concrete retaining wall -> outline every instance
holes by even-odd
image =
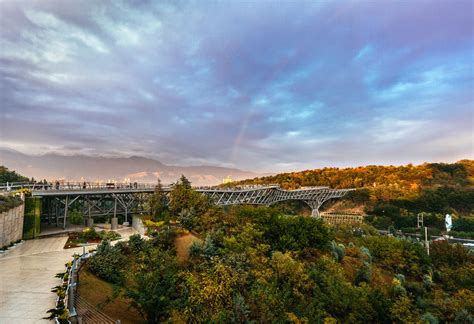
[[[22,239],[23,234],[24,212],[24,204],[21,205],[0,214],[0,247],[8,246],[10,243],[15,242]]]
[[[329,223],[334,225],[341,224],[359,224],[363,223],[364,217],[366,216],[357,214],[331,213],[321,213],[321,218],[325,221]]]
[[[138,216],[133,216],[132,221],[132,226],[140,235],[144,235],[145,234],[145,230],[144,225],[142,219]]]

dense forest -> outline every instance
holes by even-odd
[[[114,294],[107,299],[110,304],[117,298],[127,301],[131,309],[150,323],[166,322],[191,323],[209,322],[218,323],[435,323],[441,322],[472,323],[474,308],[474,254],[462,246],[443,242],[432,242],[429,256],[421,243],[402,237],[381,236],[369,225],[335,228],[316,218],[284,215],[279,208],[243,206],[221,208],[213,206],[191,188],[188,181],[182,177],[171,193],[170,204],[165,204],[163,192],[158,187],[151,201],[154,212],[146,219],[150,239],[143,239],[138,235],[132,236],[128,242],[121,242],[113,246],[106,241],[99,245],[96,253],[88,262],[79,278],[79,283],[89,272],[114,286]],[[176,240],[184,235],[191,235],[197,239],[189,246],[187,258],[178,258]]]
[[[474,186],[474,160],[462,160],[456,163],[449,164],[445,163],[427,163],[416,166],[410,164],[405,166],[370,166],[350,168],[327,168],[286,173],[235,182],[229,185],[244,184],[277,184],[286,189],[294,189],[306,186],[328,186],[334,188],[370,188],[371,198],[380,200],[407,199],[416,197],[423,189],[432,189],[445,186],[459,188],[470,187]]]
[[[288,173],[252,179],[226,184],[228,186],[262,184],[278,184],[285,189],[294,189],[306,186],[328,186],[332,188],[358,188],[355,192],[350,193],[336,206],[343,210],[359,206],[368,217],[367,221],[376,227],[386,229],[390,226],[394,226],[398,229],[403,229],[408,232],[413,231],[419,214],[424,216],[425,224],[431,227],[435,234],[439,234],[444,227],[444,214],[449,213],[455,217],[454,231],[461,237],[474,237],[474,160],[463,160],[456,163],[449,164],[443,163],[427,163],[416,166],[410,164],[405,166],[371,166],[341,169],[337,168],[327,168]],[[332,207],[331,202],[322,207]]]

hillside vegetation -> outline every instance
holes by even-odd
[[[98,246],[97,253],[88,262],[88,269],[98,277],[116,286],[117,295],[123,296],[134,310],[150,323],[168,322],[177,323],[436,323],[440,322],[471,323],[474,310],[473,254],[460,245],[433,242],[429,256],[422,244],[411,239],[381,236],[370,226],[335,228],[314,217],[288,216],[276,207],[235,206],[227,208],[212,206],[191,188],[188,181],[183,178],[173,189],[169,206],[163,204],[163,192],[157,189],[152,200],[153,210],[148,231],[150,239],[146,240],[137,235],[131,236],[129,242],[120,242],[113,247],[106,240]],[[189,258],[181,259],[175,245],[176,238],[183,230],[191,231],[203,240],[194,241],[189,250]]]
[[[229,185],[277,184],[286,189],[295,189],[306,186],[328,186],[332,188],[350,188],[367,189],[370,195],[370,199],[376,201],[413,200],[427,191],[447,187],[455,190],[474,189],[474,160],[463,160],[456,163],[449,164],[443,163],[427,163],[416,166],[410,164],[405,166],[370,166],[350,168],[327,168],[286,173],[235,182]]]
[[[352,192],[336,203],[330,202],[322,207],[332,211],[361,211],[372,216],[366,220],[377,227],[386,229],[391,225],[411,232],[416,225],[416,218],[420,213],[424,216],[425,224],[440,232],[444,227],[444,214],[451,213],[455,218],[454,230],[460,232],[459,237],[474,237],[474,222],[472,218],[474,214],[474,160],[463,160],[455,163],[427,163],[415,166],[410,164],[405,166],[370,166],[351,168],[327,168],[280,174],[236,182],[227,185],[277,184],[286,189],[294,189],[306,186],[328,186],[332,188],[357,188],[356,192]]]
[[[11,171],[7,168],[3,166],[0,166],[0,183],[25,181],[29,179],[18,174],[14,171]],[[9,195],[0,195],[0,212],[8,211],[10,209],[18,206],[22,204],[22,200],[18,197],[13,196]]]
[[[6,167],[4,166],[0,166],[0,183],[13,182],[20,182],[29,181],[29,179],[28,178],[23,176],[12,170],[10,170]]]

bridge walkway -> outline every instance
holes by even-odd
[[[54,274],[65,271],[64,264],[69,261],[74,253],[82,254],[82,248],[63,249],[68,236],[60,236],[29,240],[0,256],[0,323],[20,323],[24,324],[35,323],[52,323],[41,318],[47,316],[47,310],[54,308],[56,300],[55,294],[51,292],[51,288],[61,283],[59,279]],[[125,228],[117,231],[123,236],[120,240],[128,240],[128,237],[136,233],[133,228]],[[96,248],[92,244],[89,249]]]

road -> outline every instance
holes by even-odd
[[[459,243],[463,244],[468,243],[474,244],[474,239],[453,238],[452,238],[449,238],[448,241],[450,243]],[[424,233],[423,235],[416,233],[396,233],[397,236],[403,235],[406,236],[416,237],[417,238],[424,239]],[[429,239],[432,240],[440,238],[443,238],[443,236],[431,235],[429,235]],[[379,233],[385,235],[389,234],[389,231],[385,230],[378,230]]]

